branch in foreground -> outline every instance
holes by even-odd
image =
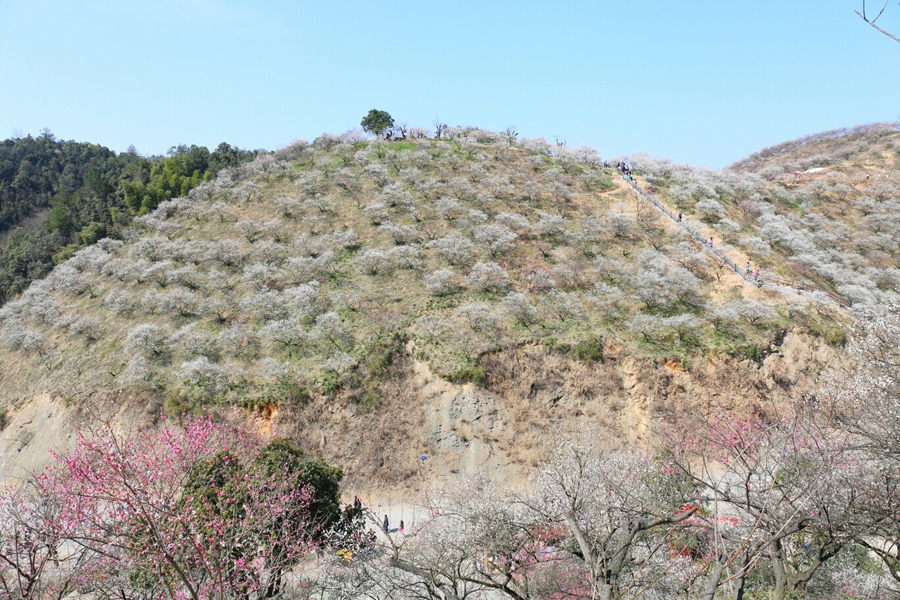
[[[865,13],[865,4],[863,4],[863,12],[858,11],[854,11],[862,20],[877,30],[895,41],[900,42],[900,37],[880,27],[876,22],[884,11],[884,7],[874,19],[869,19]],[[886,8],[887,3],[885,3]]]

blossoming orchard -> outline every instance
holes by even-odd
[[[315,504],[334,500],[318,497],[298,451],[285,453],[283,448],[206,417],[187,420],[183,427],[167,424],[149,433],[120,432],[107,423],[99,423],[80,436],[74,449],[21,488],[7,491],[3,499],[4,538],[0,582],[5,598],[61,597],[73,593],[90,593],[100,597],[205,598],[272,598],[282,593],[288,571],[314,548],[330,523],[323,512],[310,510]]]
[[[894,124],[837,131],[767,149],[719,173],[640,155],[620,159],[618,174],[593,150],[477,129],[435,124],[434,137],[374,109],[356,130],[249,156],[175,199],[140,199],[136,180],[124,189],[134,213],[107,238],[88,235],[58,254],[49,273],[0,307],[0,410],[0,437],[16,451],[28,447],[27,399],[40,397],[83,418],[93,397],[137,399],[155,408],[132,428],[97,411],[71,444],[56,451],[49,466],[7,483],[0,494],[0,600],[79,598],[105,600],[567,600],[876,599],[900,597],[900,216],[900,191],[886,171],[876,177],[824,169],[846,155],[891,155],[900,147]],[[365,485],[403,488],[401,507],[360,501]],[[839,153],[813,153],[815,143],[848,142]],[[57,229],[66,225],[61,195],[51,204]],[[28,262],[23,254],[2,268],[14,271]]]

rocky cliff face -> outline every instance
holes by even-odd
[[[804,333],[786,332],[759,362],[714,356],[688,370],[676,363],[657,364],[629,356],[616,347],[605,347],[603,362],[588,364],[549,353],[544,346],[522,345],[483,358],[489,376],[483,386],[454,384],[433,374],[426,364],[413,359],[410,351],[397,363],[389,389],[377,411],[363,412],[353,403],[340,399],[318,398],[303,406],[281,406],[275,425],[276,431],[299,438],[307,448],[317,448],[328,460],[345,467],[353,484],[416,488],[425,480],[486,470],[499,475],[514,483],[551,451],[560,436],[602,431],[611,446],[651,443],[665,425],[684,411],[706,411],[719,407],[772,417],[844,364],[840,350]]]
[[[454,384],[434,374],[426,363],[415,360],[412,345],[394,366],[392,376],[384,384],[377,409],[365,409],[348,398],[314,397],[304,404],[276,403],[242,415],[263,432],[296,437],[309,451],[345,468],[350,486],[375,489],[415,489],[432,479],[487,470],[515,483],[552,449],[558,437],[589,431],[602,431],[611,446],[650,443],[668,422],[684,411],[705,411],[719,406],[772,416],[844,365],[839,350],[805,334],[788,331],[760,362],[712,356],[688,369],[676,363],[657,364],[628,356],[615,346],[604,347],[603,361],[590,364],[555,355],[538,345],[521,345],[483,358],[489,376],[483,386]],[[8,411],[6,426],[0,434],[0,474],[14,481],[52,460],[46,449],[64,450],[75,438],[76,430],[102,417],[123,428],[151,426],[160,418],[161,399],[153,396],[110,392],[98,395],[74,407],[61,397],[39,396]]]

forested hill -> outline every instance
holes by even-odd
[[[302,597],[501,597],[515,600],[591,594],[596,597],[885,598],[883,581],[897,574],[897,317],[878,314],[897,305],[900,192],[879,170],[871,178],[842,176],[849,162],[835,159],[822,170],[718,173],[641,155],[608,162],[627,162],[640,195],[593,150],[518,138],[514,131],[438,128],[434,138],[368,139],[359,131],[301,142],[220,172],[182,196],[151,207],[152,171],[146,183],[131,175],[118,183],[120,209],[142,214],[118,234],[81,249],[0,309],[0,474],[36,473],[47,461],[49,447],[64,451],[66,444],[113,450],[106,455],[71,454],[80,488],[60,483],[43,506],[107,506],[105,466],[128,496],[175,516],[175,531],[188,524],[167,500],[200,516],[204,536],[211,512],[186,505],[206,477],[242,506],[265,495],[254,490],[302,489],[285,479],[288,487],[261,476],[276,462],[234,459],[205,440],[218,418],[235,415],[265,436],[290,438],[274,447],[282,455],[295,446],[341,468],[347,497],[358,492],[372,513],[384,514],[380,549],[347,552],[343,537],[290,575],[304,586]],[[8,527],[11,549],[26,548],[7,563],[42,552],[50,574],[77,564],[91,568],[79,593],[106,597],[152,596],[162,575],[132,560],[148,528],[134,527],[134,510],[112,510],[115,526],[138,533],[118,545],[126,560],[51,553],[51,545],[17,541],[18,521]],[[193,412],[216,415],[185,434],[161,432],[202,451],[197,458],[150,435],[133,443],[118,432],[161,422],[161,413],[178,420]],[[256,550],[258,542],[228,532],[259,532],[242,524],[222,526],[227,559],[250,563],[231,548]],[[756,286],[729,265],[748,262],[793,286]],[[75,441],[77,426],[101,421],[112,435]],[[89,539],[78,526],[53,527],[45,540]],[[394,502],[394,492],[424,491],[422,509]],[[886,146],[875,168],[895,164],[896,148]],[[285,513],[275,506],[279,538]]]
[[[213,153],[204,147],[182,145],[171,148],[167,156],[143,157],[133,150],[120,154],[97,144],[59,140],[46,130],[39,136],[4,140],[0,147],[0,304],[25,289],[30,282],[47,274],[57,262],[66,258],[79,248],[121,231],[134,217],[152,210],[162,201],[183,195],[203,181],[208,180],[219,170],[252,159],[256,154],[221,143]]]

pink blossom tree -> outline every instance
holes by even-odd
[[[61,506],[54,502],[49,502],[37,495],[31,486],[8,487],[0,496],[0,599],[60,598],[77,590],[77,581],[73,574],[84,568],[87,555],[78,549],[71,549],[61,554],[59,543],[53,525]]]
[[[42,498],[60,508],[50,524],[51,537],[85,553],[91,558],[81,570],[82,590],[95,589],[99,594],[115,591],[101,588],[112,585],[122,596],[132,591],[160,598],[267,598],[278,594],[284,585],[286,571],[314,546],[317,530],[309,509],[314,500],[301,468],[272,468],[287,455],[280,451],[272,453],[260,439],[207,417],[187,420],[180,428],[164,422],[160,428],[141,433],[122,433],[109,423],[101,423],[79,436],[75,448],[38,476],[35,487]]]

